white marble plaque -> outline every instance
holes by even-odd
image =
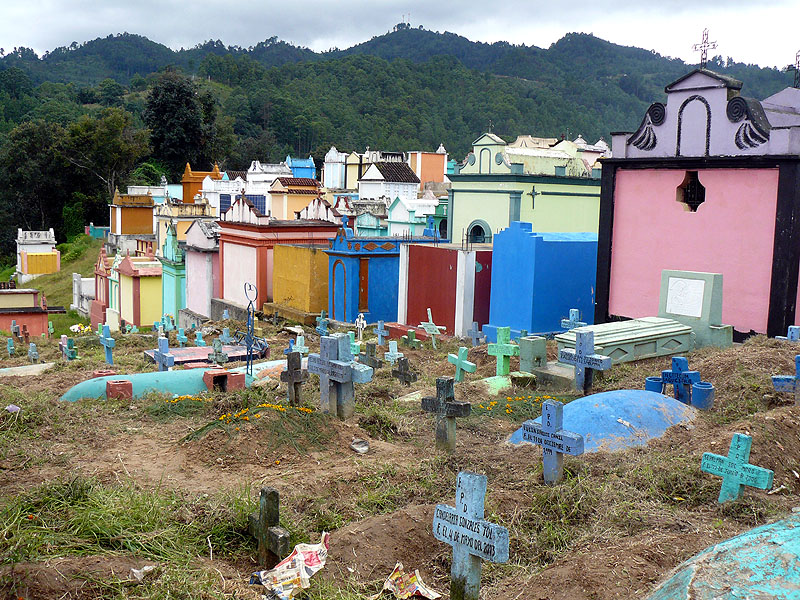
[[[705,288],[705,281],[701,279],[692,279],[673,277],[669,277],[666,305],[666,313],[699,318],[702,314],[704,292]]]

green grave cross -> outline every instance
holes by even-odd
[[[723,480],[718,500],[719,503],[738,499],[742,494],[744,486],[753,487],[766,490],[772,488],[774,472],[771,470],[748,464],[752,441],[751,436],[735,433],[732,439],[727,457],[707,452],[702,455],[701,470],[710,474],[722,476]]]
[[[265,568],[271,568],[284,556],[288,555],[290,547],[290,533],[279,525],[279,493],[276,489],[269,487],[263,487],[260,492],[259,512],[249,514],[249,531],[258,541],[258,565]]]
[[[420,323],[420,325],[423,329],[431,338],[433,348],[436,349],[436,336],[443,332],[446,328],[443,326],[438,326],[433,322],[432,316],[431,309],[427,308],[428,321]]]
[[[223,350],[223,345],[219,338],[218,338],[213,341],[212,346],[212,352],[208,354],[208,359],[215,364],[222,366],[229,360],[228,355]]]
[[[488,344],[488,354],[496,357],[496,375],[501,376],[508,375],[510,371],[510,356],[519,356],[520,349],[517,344],[511,343],[510,334],[510,327],[498,327],[496,331],[497,333],[497,342]]]
[[[459,347],[458,355],[452,354],[448,354],[448,361],[456,366],[455,378],[455,382],[462,382],[464,378],[464,372],[474,373],[476,370],[476,364],[467,360],[468,356],[468,349],[465,347]]]
[[[421,345],[420,341],[416,339],[416,332],[413,330],[408,330],[407,335],[401,337],[401,340],[404,346],[408,346],[412,349],[419,349]]]

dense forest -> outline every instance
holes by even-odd
[[[0,254],[11,255],[16,228],[44,229],[54,227],[60,240],[79,232],[84,222],[106,223],[108,200],[117,186],[158,181],[162,173],[175,181],[187,160],[202,170],[217,160],[222,168],[245,169],[253,159],[278,161],[290,153],[321,158],[332,144],[341,150],[363,150],[365,146],[390,150],[435,149],[441,142],[457,160],[469,151],[471,142],[492,123],[494,131],[510,140],[519,134],[574,137],[581,133],[590,142],[614,130],[633,130],[651,101],[664,99],[664,86],[693,67],[647,50],[616,45],[587,34],[569,34],[546,49],[505,43],[479,44],[449,32],[441,33],[400,25],[397,30],[348,49],[318,53],[271,38],[250,48],[228,47],[215,40],[177,52],[139,35],[121,34],[56,49],[40,57],[28,48],[0,49],[0,215]],[[791,75],[780,70],[742,64],[717,56],[709,61],[709,68],[745,81],[743,94],[761,99],[791,84]]]

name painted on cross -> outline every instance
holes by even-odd
[[[483,520],[473,519],[457,513],[451,506],[437,504],[433,523],[434,537],[441,541],[452,545],[456,544],[468,548],[471,554],[490,561],[503,562],[507,561],[507,544],[505,548],[505,556],[500,556],[504,548],[498,546],[497,541],[508,535],[507,529]]]
[[[582,437],[578,440],[567,438],[557,433],[545,433],[534,421],[528,421],[523,424],[523,440],[550,449],[563,453],[570,454],[574,453],[579,454],[583,452],[583,441]]]

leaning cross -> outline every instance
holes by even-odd
[[[386,361],[393,365],[394,365],[398,358],[402,358],[405,354],[398,352],[397,341],[392,339],[389,343],[389,351],[384,353],[384,357]]]
[[[474,321],[471,329],[467,333],[471,338],[473,347],[483,344],[486,340],[486,336],[483,334],[478,326],[478,323]]]
[[[418,377],[416,373],[411,370],[407,358],[403,357],[400,357],[397,364],[397,368],[392,370],[392,376],[408,386],[411,382],[416,382]]]
[[[176,337],[177,342],[178,342],[180,347],[183,348],[186,343],[188,342],[188,338],[185,334],[185,332],[184,328],[179,328]]]
[[[260,493],[259,512],[249,514],[249,532],[258,540],[258,565],[266,568],[270,568],[280,561],[282,556],[288,555],[290,547],[290,533],[279,525],[279,493],[276,489],[269,487],[263,487]]]
[[[290,405],[294,406],[298,405],[301,401],[302,383],[308,380],[308,371],[302,369],[302,355],[298,352],[294,351],[287,354],[287,369],[281,372],[280,376],[280,380],[287,383],[287,398]]]
[[[315,330],[320,336],[328,336],[328,331],[327,327],[330,320],[326,318],[326,311],[322,310],[319,317],[316,318],[317,326]]]
[[[719,503],[738,499],[742,494],[744,486],[766,489],[772,488],[774,472],[771,470],[748,464],[752,441],[751,436],[735,433],[732,439],[727,457],[707,452],[702,455],[701,470],[710,474],[722,476],[723,480],[718,500]]]
[[[464,372],[474,373],[476,370],[476,364],[468,361],[468,349],[465,347],[459,347],[458,355],[452,354],[448,354],[448,361],[456,366],[455,378],[455,382],[462,382],[464,378]]]
[[[508,562],[509,549],[509,534],[506,528],[484,520],[484,503],[487,486],[487,476],[465,471],[458,473],[455,508],[442,504],[436,505],[433,523],[433,533],[435,538],[453,547],[451,573],[450,598],[461,600],[478,600],[480,595],[481,559],[497,563]]]
[[[412,349],[419,349],[421,346],[421,342],[416,339],[416,332],[413,330],[408,330],[407,335],[401,337],[401,340],[404,346],[408,346]]]
[[[782,375],[776,376],[772,376],[772,380],[774,389],[779,392],[793,392],[795,399],[795,404],[800,406],[800,385],[797,384],[800,379],[800,355],[796,355],[795,360],[795,376]]]
[[[218,338],[223,344],[230,344],[236,340],[230,335],[229,328],[225,327],[227,328],[223,328],[222,334],[219,335]]]
[[[102,334],[100,337],[100,342],[105,350],[105,360],[108,365],[113,365],[113,357],[112,350],[115,346],[115,341],[111,335],[109,325],[105,324],[102,328]]]
[[[586,326],[588,324],[579,320],[580,314],[578,308],[574,308],[569,310],[569,319],[561,319],[561,328],[565,329],[570,330],[580,327]]]
[[[385,339],[389,332],[385,328],[383,320],[379,320],[377,327],[373,329],[373,333],[378,336],[378,345],[381,346],[385,343]]]
[[[204,347],[208,345],[207,344],[203,339],[203,335],[201,331],[197,331],[196,333],[195,331],[195,342],[196,346]]]
[[[158,342],[158,347],[154,352],[154,359],[157,365],[159,371],[168,371],[170,367],[174,366],[174,355],[169,352],[169,345],[167,337],[159,337]]]
[[[685,357],[672,357],[672,370],[662,370],[662,382],[664,385],[671,384],[673,385],[675,399],[685,404],[690,404],[692,385],[701,381],[700,375],[698,371],[690,371],[688,365],[688,359]]]
[[[787,332],[787,336],[776,336],[775,340],[778,339],[788,341],[800,341],[800,326],[789,326]]]
[[[454,377],[439,377],[436,381],[436,397],[424,397],[421,401],[422,410],[436,414],[436,423],[435,436],[437,449],[453,453],[456,445],[456,417],[467,417],[471,411],[471,404],[467,402],[456,402],[454,398]]]
[[[376,357],[376,344],[372,342],[367,342],[365,352],[358,355],[359,362],[367,365],[375,369],[380,369],[383,365],[381,360]]]
[[[510,327],[497,327],[497,343],[490,343],[488,346],[488,354],[496,357],[496,376],[503,376],[508,375],[510,371],[510,356],[519,356],[519,346],[510,342]]]
[[[420,327],[431,337],[432,344],[434,349],[437,349],[436,342],[436,336],[446,330],[446,327],[442,326],[437,326],[434,322],[432,318],[431,308],[427,308],[428,321],[420,323]]]
[[[584,443],[583,436],[563,429],[563,403],[547,399],[542,406],[542,425],[531,419],[523,424],[523,440],[541,446],[543,450],[543,471],[545,483],[551,486],[563,480],[563,454],[576,456],[584,453]]]
[[[586,393],[591,389],[594,370],[605,370],[610,368],[612,361],[610,357],[594,353],[594,331],[576,331],[575,349],[561,349],[559,353],[559,361],[574,366],[575,389],[580,392]]]
[[[353,362],[353,357],[349,350],[349,338],[343,333],[338,333],[331,336],[322,336],[320,342],[320,354],[310,354],[308,360],[308,371],[320,375],[320,399],[322,412],[335,414],[342,419],[347,419],[353,415],[355,406],[354,393],[354,383],[366,383],[372,380],[373,369],[369,366]]]
[[[212,346],[213,351],[208,354],[208,359],[215,364],[220,365],[224,365],[229,359],[227,353],[224,352],[222,343],[219,338],[218,338],[213,341]]]
[[[363,341],[363,332],[367,325],[366,321],[364,317],[363,313],[359,313],[357,318],[354,323],[358,334],[358,340],[359,342]]]

